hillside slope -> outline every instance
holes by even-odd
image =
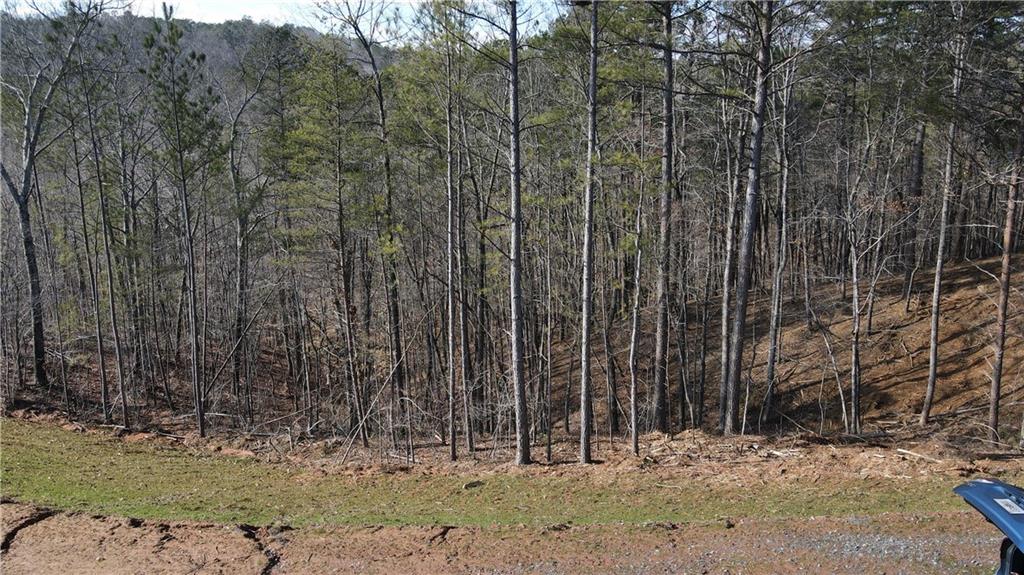
[[[752,303],[748,324],[751,335],[746,344],[741,410],[746,406],[746,433],[798,432],[831,433],[843,431],[843,408],[839,391],[848,404],[851,330],[850,303],[838,285],[821,286],[813,290],[812,307],[816,320],[808,327],[802,290],[786,293],[780,341],[778,414],[765,429],[756,427],[765,387],[768,321],[767,298],[759,293]],[[947,266],[943,287],[939,378],[933,413],[942,429],[950,429],[949,417],[954,414],[959,435],[983,437],[991,373],[999,260],[995,258]],[[929,270],[920,270],[908,310],[903,302],[901,278],[883,278],[877,285],[871,332],[864,318],[861,351],[864,427],[866,432],[908,428],[920,409],[927,377],[931,278]],[[1020,289],[1024,268],[1018,261],[1014,271],[1004,367],[1001,438],[1015,445],[1024,405],[1024,292]],[[576,340],[556,342],[553,350],[551,410],[555,443],[577,441],[579,374]],[[186,411],[192,397],[183,364],[167,380],[177,411],[169,410],[161,388],[132,405],[137,428],[189,435],[194,430]],[[279,431],[302,418],[287,390],[286,361],[264,351],[256,381],[265,411],[262,420],[274,423],[257,431]],[[76,421],[99,421],[99,375],[93,352],[84,349],[68,355],[70,387],[76,403],[86,406],[75,413]],[[717,421],[719,377],[718,298],[711,300],[705,371],[705,430],[713,431]],[[608,337],[613,347],[621,435],[628,433],[629,321],[623,318],[613,323]],[[644,309],[639,342],[638,390],[642,423],[649,420],[654,342],[652,309]],[[606,359],[601,322],[596,323],[592,367],[596,429],[600,436],[608,436]],[[687,381],[693,395],[699,379],[701,334],[699,302],[690,302]],[[7,410],[62,410],[61,392],[56,385],[48,393],[25,386]],[[671,340],[669,375],[672,427],[678,431],[683,411],[679,354],[674,333]],[[233,434],[228,404],[213,406],[216,433]],[[488,443],[497,450],[504,441],[504,436]]]
[[[811,305],[817,322],[806,323],[803,292],[786,293],[780,339],[780,354],[776,372],[779,379],[779,419],[773,422],[784,430],[841,431],[843,418],[840,394],[849,402],[852,325],[849,298],[838,285],[816,287]],[[902,278],[883,278],[877,283],[871,331],[867,331],[866,303],[862,302],[861,364],[863,387],[862,411],[867,430],[910,422],[920,410],[927,380],[930,326],[931,270],[919,270],[908,310],[902,296]],[[932,413],[940,419],[954,414],[983,424],[991,380],[999,258],[946,266],[943,283],[937,392]],[[1020,288],[1022,267],[1017,260],[1014,267],[1004,363],[1001,436],[1012,442],[1019,432],[1022,408],[1018,403],[1024,383],[1024,293]],[[754,337],[746,343],[741,410],[746,403],[748,432],[755,428],[764,391],[769,322],[767,296],[752,303],[748,326]],[[712,428],[717,419],[719,374],[719,299],[712,300],[706,368],[705,428]],[[618,394],[624,422],[628,408],[628,368],[629,324],[614,326],[610,334],[618,375]],[[564,399],[564,381],[574,372],[570,392],[578,394],[578,370],[569,364],[577,361],[574,348],[563,341],[555,356],[556,406]],[[598,430],[606,426],[606,389],[604,347],[599,334],[594,343],[596,359],[592,374],[596,382]],[[689,384],[693,390],[698,382],[701,335],[697,305],[691,305],[689,324]],[[645,330],[640,336],[640,384],[642,408],[653,376],[650,359],[654,349],[654,332]],[[674,428],[678,428],[681,397],[678,352],[673,346],[670,356],[670,393]],[[652,316],[641,323],[643,327],[654,326]]]

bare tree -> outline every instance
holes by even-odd
[[[72,154],[75,172],[75,182],[78,194],[78,203],[82,234],[85,245],[85,249],[91,301],[93,309],[94,329],[94,336],[96,344],[96,353],[99,370],[102,419],[106,423],[110,423],[109,392],[102,325],[98,282],[99,262],[94,262],[92,243],[90,236],[86,212],[85,187],[85,181],[82,169],[82,164],[85,160],[80,155],[78,147],[78,139],[76,119],[73,115],[69,124]]]
[[[594,0],[591,4],[590,16],[589,78],[587,92],[588,109],[587,152],[584,197],[583,269],[582,278],[581,340],[580,459],[580,463],[592,463],[590,436],[593,430],[592,413],[592,399],[590,365],[591,353],[590,348],[593,300],[594,216],[594,186],[597,145],[597,69],[598,3]]]
[[[447,324],[448,384],[448,424],[449,458],[453,461],[457,460],[456,437],[456,409],[455,405],[456,383],[456,268],[458,255],[456,231],[457,201],[454,182],[454,169],[455,157],[453,141],[453,128],[452,48],[450,38],[446,36],[445,43],[445,141],[447,213],[447,245],[446,294],[448,319]],[[461,285],[461,269],[458,281]]]
[[[920,121],[915,132],[910,175],[904,202],[907,220],[905,226],[906,232],[903,238],[903,252],[904,284],[903,293],[905,310],[909,311],[913,280],[917,267],[917,224],[924,170],[924,143],[926,135],[926,125],[924,121]]]
[[[510,294],[511,350],[512,376],[515,406],[516,452],[515,462],[519,465],[531,464],[530,445],[530,430],[524,368],[524,327],[522,297],[522,285],[523,261],[522,238],[523,217],[521,202],[521,154],[520,147],[521,121],[519,105],[519,46],[517,0],[508,0],[509,18],[508,39],[509,47],[508,72],[510,140],[509,154],[510,184]]]
[[[48,35],[41,49],[27,37],[20,38],[27,43],[17,45],[5,43],[5,60],[23,60],[25,68],[16,80],[5,72],[3,79],[4,87],[12,94],[22,109],[23,120],[20,137],[20,178],[10,172],[6,161],[0,161],[0,174],[17,208],[24,256],[29,279],[29,285],[33,340],[33,367],[36,384],[41,387],[49,387],[45,363],[46,349],[44,326],[44,305],[30,212],[31,197],[36,185],[37,161],[56,139],[48,133],[48,118],[50,107],[58,88],[74,62],[74,55],[83,37],[108,6],[103,0],[88,0],[82,3],[69,2],[63,18],[47,15],[43,17],[55,34]],[[5,38],[17,39],[20,34],[8,29],[4,34]]]
[[[392,373],[391,378],[393,387],[396,391],[401,420],[407,420],[403,415],[406,409],[406,366],[401,326],[401,311],[396,251],[400,249],[400,240],[394,219],[392,162],[389,136],[387,106],[383,84],[381,67],[375,54],[379,42],[378,37],[383,26],[387,5],[376,6],[364,0],[353,3],[337,3],[323,2],[318,5],[325,14],[340,21],[351,30],[363,52],[363,56],[372,73],[373,93],[377,106],[377,128],[383,167],[383,209],[379,215],[382,220],[380,232],[381,249],[383,254]],[[411,435],[412,430],[408,428],[407,433]]]
[[[1021,164],[1024,151],[1024,129],[1022,129],[1017,145],[1017,151],[1014,166],[1008,183],[1005,221],[1003,230],[1001,266],[999,282],[999,296],[997,305],[995,353],[991,383],[988,424],[990,441],[999,442],[998,425],[1002,374],[1004,361],[1008,306],[1011,274],[1011,258],[1014,229],[1014,217],[1021,186]],[[1021,435],[1021,445],[1024,445],[1024,434]]]
[[[673,0],[668,0],[656,5],[662,19],[662,56],[664,73],[662,93],[662,175],[659,211],[659,230],[657,254],[657,300],[654,366],[655,371],[654,392],[654,413],[655,429],[665,433],[669,433],[668,378],[668,348],[669,344],[668,317],[672,197],[673,193],[674,94],[673,47]]]
[[[957,122],[955,118],[950,120],[947,132],[947,146],[943,176],[943,188],[936,253],[931,309],[929,351],[929,367],[927,385],[919,422],[922,426],[928,423],[936,386],[939,348],[939,327],[941,308],[941,287],[943,268],[946,252],[947,223],[949,218],[949,208],[953,193],[953,178],[957,135],[958,129]],[[951,102],[954,109],[958,104],[961,87],[966,46],[966,41],[962,33],[958,31],[953,44],[953,76]],[[963,5],[957,1],[953,6],[957,22],[961,20],[963,13]]]
[[[192,196],[207,168],[220,153],[218,149],[219,126],[211,113],[215,100],[210,91],[204,92],[198,88],[204,82],[202,68],[206,58],[193,51],[187,54],[181,42],[183,32],[173,19],[173,10],[164,4],[163,20],[145,42],[150,61],[147,73],[154,85],[153,97],[158,103],[158,128],[165,147],[166,167],[177,192],[182,222],[182,249],[185,267],[184,282],[190,349],[190,373],[197,428],[201,437],[206,435],[206,421],[205,341],[201,334],[197,253],[195,237],[198,220]]]
[[[122,424],[126,428],[130,426],[128,403],[128,397],[125,381],[125,362],[117,311],[117,292],[114,279],[115,271],[111,254],[111,222],[108,214],[107,195],[105,187],[104,169],[102,165],[104,156],[96,123],[99,112],[93,107],[92,90],[85,90],[84,95],[86,126],[92,151],[94,174],[100,206],[103,247],[106,269],[108,297],[108,305],[115,352],[116,371],[121,405]]]
[[[759,427],[771,417],[776,389],[776,365],[780,347],[779,338],[782,310],[783,275],[787,261],[788,247],[788,208],[790,163],[788,138],[789,110],[793,90],[794,72],[791,60],[782,73],[779,107],[779,125],[777,131],[776,158],[779,168],[779,204],[776,210],[777,237],[776,242],[776,259],[772,277],[771,306],[769,332],[769,345],[766,370],[766,388],[765,397],[759,419]]]
[[[754,30],[758,45],[756,80],[750,144],[750,160],[738,258],[736,301],[730,338],[727,404],[723,433],[732,434],[738,430],[738,396],[748,300],[753,268],[753,260],[759,208],[761,168],[760,164],[764,129],[764,121],[771,62],[772,21],[774,6],[773,0],[761,0],[754,4]]]
[[[233,336],[236,348],[232,356],[232,391],[237,396],[242,394],[241,386],[243,358],[248,354],[245,327],[248,320],[250,292],[250,236],[252,232],[250,218],[256,199],[250,191],[259,176],[245,174],[243,170],[242,145],[244,117],[251,104],[261,91],[272,61],[268,59],[252,73],[248,69],[250,58],[258,56],[251,46],[249,51],[238,60],[239,79],[243,86],[243,94],[230,115],[227,146],[229,183],[234,196],[235,222],[235,305],[233,325]],[[252,399],[251,388],[247,382],[245,393],[245,417],[252,423]]]
[[[641,242],[644,195],[643,184],[641,183],[639,196],[637,201],[634,230],[634,265],[633,292],[630,335],[629,358],[630,385],[629,389],[630,401],[630,420],[631,448],[634,455],[639,455],[638,434],[639,419],[638,414],[638,384],[637,380],[638,372],[638,345],[640,317],[641,271],[642,253]]]

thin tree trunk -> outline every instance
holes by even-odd
[[[552,437],[553,433],[552,410],[552,394],[553,378],[552,355],[553,325],[553,310],[551,248],[552,241],[551,232],[551,213],[549,209],[546,221],[547,239],[545,249],[545,295],[546,299],[545,312],[545,389],[546,396],[545,401],[545,422],[546,440],[545,451],[546,461],[550,463],[552,459]]]
[[[86,216],[85,206],[84,185],[78,152],[77,139],[74,127],[72,123],[71,134],[72,147],[76,170],[76,182],[78,190],[80,216],[82,225],[83,241],[85,245],[86,257],[90,281],[90,289],[94,315],[95,338],[97,347],[97,356],[99,367],[101,387],[101,407],[104,423],[110,423],[109,396],[109,386],[106,371],[106,364],[104,352],[104,341],[101,322],[98,286],[98,262],[94,265],[92,246]]]
[[[229,178],[235,201],[235,263],[236,269],[235,286],[235,309],[233,327],[233,335],[238,347],[232,359],[232,392],[237,398],[240,393],[242,362],[247,355],[247,345],[244,327],[248,310],[249,286],[249,261],[248,256],[249,248],[248,235],[250,207],[244,194],[241,172],[236,146],[239,135],[238,124],[248,105],[260,90],[266,73],[265,69],[258,79],[256,86],[246,97],[232,118],[228,147],[229,163]],[[247,398],[245,416],[252,424],[251,402]],[[247,391],[247,397],[252,395]]]
[[[707,264],[705,270],[703,290],[703,299],[701,309],[701,343],[699,363],[699,374],[696,395],[696,419],[694,425],[698,430],[703,426],[704,416],[704,403],[706,387],[708,345],[710,325],[710,311],[712,264],[712,243],[714,227],[713,223],[716,217],[714,205],[717,199],[713,199],[707,234],[705,240],[708,252]]]
[[[757,63],[757,76],[751,133],[750,156],[743,222],[738,258],[736,300],[729,351],[729,373],[726,416],[723,433],[731,434],[738,430],[737,418],[739,386],[747,308],[752,275],[752,262],[757,224],[761,169],[760,163],[764,130],[764,119],[771,62],[770,58],[772,15],[774,4],[773,0],[761,0],[757,5],[757,21],[759,44]]]
[[[630,398],[630,421],[631,447],[634,455],[639,455],[638,440],[638,372],[638,348],[640,313],[642,246],[641,240],[644,193],[643,183],[641,179],[640,193],[637,202],[634,231],[634,244],[635,256],[633,284],[633,299],[632,303],[629,360],[630,384],[629,392]]]
[[[771,311],[769,331],[769,345],[766,370],[766,394],[759,418],[759,427],[771,418],[773,409],[776,384],[776,365],[779,352],[779,336],[782,307],[783,275],[787,261],[788,247],[788,231],[787,224],[789,172],[789,160],[787,135],[789,99],[792,91],[788,69],[783,81],[785,85],[782,93],[780,125],[777,146],[777,159],[780,167],[779,182],[779,204],[777,216],[778,233],[776,247],[776,265],[773,271],[771,301]]]
[[[103,228],[103,241],[107,272],[107,286],[109,294],[109,308],[111,325],[114,342],[119,394],[121,395],[121,408],[122,422],[125,428],[130,428],[127,391],[125,383],[124,362],[116,304],[117,294],[114,283],[114,275],[109,238],[111,225],[108,218],[105,194],[102,188],[101,177],[97,175],[98,192],[100,197],[101,215],[101,224]]]
[[[85,96],[86,108],[86,113],[95,171],[95,178],[100,205],[102,233],[105,260],[107,275],[107,285],[111,326],[114,344],[119,393],[121,397],[121,406],[122,422],[125,429],[130,427],[127,392],[125,383],[124,362],[122,345],[117,312],[117,292],[114,281],[114,268],[112,262],[110,243],[111,225],[109,220],[104,183],[102,161],[102,156],[94,122],[91,100],[87,91]]]
[[[65,354],[65,345],[63,337],[63,329],[58,290],[53,288],[51,295],[53,299],[57,344],[57,353],[59,357],[63,401],[66,413],[70,415],[71,411],[67,369]],[[53,283],[57,283],[56,258],[47,228],[46,213],[43,207],[42,191],[38,186],[38,173],[34,178],[36,182],[36,201],[40,216],[40,225],[43,232],[43,240],[48,270]]]
[[[939,324],[941,309],[941,285],[944,259],[946,248],[947,223],[952,193],[956,138],[958,128],[955,119],[951,119],[948,128],[948,141],[943,178],[943,193],[939,221],[938,242],[937,242],[930,324],[929,357],[929,370],[926,391],[919,422],[922,426],[928,423],[935,392],[938,366]],[[954,65],[952,97],[954,107],[959,100],[965,44],[963,37],[958,35],[954,49]],[[956,9],[958,21],[962,13],[963,7],[957,3]]]
[[[472,397],[471,381],[475,376],[472,370],[473,365],[470,354],[469,315],[468,290],[466,284],[467,262],[467,252],[465,210],[463,198],[464,189],[463,184],[463,148],[461,144],[458,150],[458,174],[456,187],[458,210],[458,274],[460,338],[460,355],[462,371],[463,417],[464,432],[467,450],[471,458],[475,457],[474,432],[471,413]],[[460,103],[460,118],[461,116],[461,101]]]
[[[742,181],[739,166],[743,157],[742,151],[745,140],[745,124],[740,123],[735,169],[730,167],[731,155],[727,150],[726,159],[729,178],[723,261],[722,293],[720,307],[720,365],[719,414],[718,429],[724,430],[728,401],[729,359],[730,339],[729,335],[731,311],[730,307],[734,282],[733,275],[735,250],[734,246],[736,219],[736,206]],[[729,121],[725,114],[725,104],[723,100],[723,125],[727,127]]]
[[[583,204],[584,210],[582,281],[581,337],[580,446],[579,458],[581,463],[588,464],[592,462],[590,437],[593,425],[592,416],[592,399],[590,366],[592,313],[593,303],[593,268],[594,248],[593,227],[595,166],[597,149],[597,127],[596,123],[597,107],[597,66],[598,2],[591,2],[591,15],[589,65],[589,78],[587,94],[588,104],[587,155]]]
[[[345,360],[348,373],[358,432],[364,447],[369,447],[368,434],[364,421],[366,417],[362,379],[360,371],[354,325],[356,321],[354,310],[352,287],[352,266],[349,259],[348,242],[346,230],[342,178],[343,161],[340,146],[335,151],[335,180],[338,207],[337,218],[337,238],[338,263],[341,286],[342,300],[337,311],[341,332],[345,340]],[[250,397],[249,402],[251,406],[251,383],[248,392]]]
[[[851,310],[852,320],[851,343],[851,392],[850,399],[851,403],[849,433],[856,435],[861,434],[861,373],[860,350],[861,320],[860,287],[860,270],[859,241],[856,230],[851,229],[849,240],[851,244],[850,250],[851,286]],[[852,198],[853,192],[851,192],[850,209],[853,209],[854,202]],[[852,210],[850,216],[851,223],[853,218]]]
[[[397,390],[399,415],[403,414],[406,407],[404,399],[406,392],[406,370],[401,329],[401,310],[399,296],[399,287],[395,251],[399,246],[399,239],[393,219],[393,189],[390,145],[387,124],[387,109],[385,100],[381,72],[370,40],[359,26],[358,18],[353,18],[349,22],[370,64],[374,82],[373,88],[377,106],[378,122],[378,136],[382,149],[384,180],[384,209],[382,215],[384,220],[380,234],[380,240],[384,246],[383,268],[387,305],[387,313],[392,371],[393,387]]]
[[[991,386],[988,423],[990,440],[999,442],[998,427],[1002,372],[1003,368],[1011,272],[1011,259],[1015,210],[1020,190],[1021,153],[1024,148],[1024,131],[1018,141],[1018,150],[1015,167],[1008,188],[1007,204],[1003,235],[1000,280],[1000,290],[997,308],[995,353]],[[1024,431],[1022,431],[1021,445],[1024,445]]]
[[[510,288],[511,364],[515,406],[516,464],[521,465],[531,464],[528,410],[524,369],[524,335],[521,280],[523,263],[522,240],[522,228],[520,143],[521,119],[519,109],[519,41],[517,27],[517,0],[510,0],[509,5],[509,99],[510,141],[509,155],[510,177]]]
[[[917,266],[917,225],[924,170],[924,142],[926,135],[926,123],[922,120],[918,125],[915,135],[910,178],[905,203],[907,212],[906,216],[907,220],[905,225],[906,233],[903,239],[903,246],[902,261],[904,271],[903,286],[903,294],[905,310],[909,310],[909,304],[912,291],[913,276]]]
[[[446,71],[446,100],[445,104],[446,134],[446,181],[447,203],[447,282],[446,289],[447,311],[448,395],[448,423],[449,457],[451,461],[457,460],[456,433],[456,410],[455,406],[456,384],[456,337],[455,333],[456,317],[456,259],[457,255],[456,232],[456,200],[454,190],[454,161],[452,123],[452,86],[451,82],[452,70],[452,57],[450,43],[446,43],[445,61]]]

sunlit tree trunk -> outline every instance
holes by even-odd
[[[583,262],[582,279],[581,341],[580,446],[579,458],[581,463],[591,463],[592,408],[591,373],[590,374],[592,310],[593,306],[594,205],[595,166],[597,150],[597,127],[596,123],[597,109],[597,66],[598,2],[591,2],[590,24],[589,79],[587,93],[588,104],[587,153],[584,198]]]
[[[524,368],[524,334],[522,296],[522,272],[523,264],[522,233],[523,219],[521,203],[521,189],[520,142],[521,122],[519,107],[519,49],[517,1],[509,0],[509,57],[508,66],[510,139],[509,156],[510,181],[510,288],[511,367],[515,407],[516,463],[521,466],[531,463],[529,421]]]

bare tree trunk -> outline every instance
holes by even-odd
[[[196,270],[192,213],[189,201],[188,178],[181,146],[182,139],[181,128],[175,125],[175,137],[177,145],[176,170],[179,179],[178,188],[182,220],[182,238],[184,246],[185,272],[185,288],[187,292],[188,324],[190,347],[190,373],[193,389],[194,407],[198,430],[200,437],[205,437],[205,385],[203,381],[200,366],[201,348],[200,344]],[[175,86],[171,86],[174,91],[179,89]]]
[[[551,250],[552,239],[551,232],[551,212],[549,209],[546,221],[546,230],[547,240],[545,248],[545,296],[546,300],[545,311],[545,411],[545,424],[546,438],[545,453],[546,461],[550,463],[552,459],[552,437],[553,433],[552,410],[552,393],[553,379],[552,356],[553,324],[553,308]]]
[[[107,286],[109,294],[109,308],[111,325],[114,342],[119,394],[121,395],[121,407],[122,423],[126,429],[130,427],[127,390],[125,383],[125,372],[123,353],[116,304],[117,294],[114,283],[114,270],[112,262],[109,236],[111,225],[108,218],[105,194],[102,185],[102,179],[99,175],[99,167],[97,164],[97,183],[101,209],[101,224],[103,228],[103,241],[107,272]]]
[[[596,123],[597,105],[597,63],[598,5],[596,1],[591,3],[591,15],[589,65],[589,78],[587,94],[588,104],[588,138],[584,198],[584,223],[583,238],[581,334],[580,449],[580,463],[588,464],[592,462],[590,436],[593,428],[590,362],[590,351],[593,299],[593,270],[594,248],[593,228],[595,164],[597,151],[597,127]]]
[[[101,322],[97,275],[98,275],[98,262],[94,265],[92,246],[86,218],[84,188],[84,182],[81,170],[74,124],[71,126],[71,140],[76,172],[76,182],[78,190],[80,216],[82,225],[83,241],[85,245],[86,257],[90,283],[90,289],[94,315],[94,323],[101,388],[101,407],[104,423],[110,423],[109,396],[109,386],[106,371],[106,363],[104,353],[104,341]]]
[[[679,408],[680,430],[685,430],[688,419],[691,427],[696,427],[695,401],[691,394],[689,378],[688,342],[686,335],[688,331],[688,310],[686,290],[680,287],[680,298],[675,320],[675,333],[678,365],[677,370],[680,381]],[[677,269],[679,276],[679,286],[683,286],[685,270],[681,261]]]
[[[205,408],[204,385],[201,379],[200,370],[200,341],[198,327],[198,306],[196,293],[197,289],[194,246],[192,234],[192,216],[184,174],[184,170],[182,166],[179,171],[182,175],[179,190],[183,223],[183,239],[185,246],[186,287],[187,291],[189,340],[191,349],[190,358],[190,371],[193,389],[194,406],[198,430],[201,437],[205,437]]]
[[[638,400],[638,356],[640,312],[642,252],[642,228],[646,178],[643,169],[638,171],[639,181],[639,192],[635,212],[634,235],[634,250],[633,285],[629,355],[628,359],[630,376],[629,397],[630,405],[629,422],[632,453],[639,455],[638,437],[639,433]],[[646,126],[644,120],[645,92],[641,91],[639,107],[639,125],[640,137],[638,143],[638,156],[642,166],[645,158]]]
[[[909,304],[912,291],[913,277],[917,267],[917,225],[924,170],[924,142],[926,135],[926,122],[920,121],[915,135],[910,179],[904,204],[908,212],[906,216],[907,220],[905,225],[906,233],[903,239],[903,246],[902,261],[904,271],[903,292],[905,310],[909,310]]]
[[[374,81],[373,88],[378,118],[378,138],[382,148],[384,179],[384,203],[382,228],[380,232],[380,240],[383,245],[383,271],[385,286],[393,387],[397,390],[399,415],[404,415],[406,388],[406,370],[401,329],[401,310],[399,296],[399,285],[395,252],[398,248],[399,239],[393,219],[393,189],[390,145],[387,124],[387,111],[380,68],[373,50],[373,38],[367,36],[360,24],[361,15],[349,12],[342,17],[351,28],[364,52],[371,69]],[[359,11],[364,7],[360,4]]]
[[[612,337],[612,324],[614,311],[618,306],[613,303],[609,303],[607,295],[608,289],[606,284],[602,289],[602,315],[603,319],[602,334],[605,360],[606,402],[606,410],[609,442],[613,443],[615,438],[619,433],[619,407],[617,377],[619,372],[614,341]]]
[[[449,457],[451,461],[457,460],[456,435],[456,410],[455,406],[456,384],[456,337],[455,333],[456,317],[456,280],[455,273],[457,252],[456,237],[456,201],[453,182],[454,172],[454,161],[452,125],[452,86],[451,82],[452,68],[452,57],[450,43],[446,43],[445,61],[446,69],[446,100],[445,104],[446,132],[446,180],[447,204],[447,282],[446,289],[447,311],[448,395],[448,423]]]
[[[57,289],[52,289],[53,307],[56,326],[57,352],[60,364],[60,373],[63,401],[66,413],[71,414],[70,398],[68,382],[67,366],[61,312],[59,302],[59,294]],[[46,212],[43,207],[42,191],[38,186],[38,173],[35,177],[37,183],[36,192],[36,202],[40,217],[40,226],[43,232],[42,236],[48,271],[52,282],[57,284],[56,257],[47,227]]]
[[[876,298],[876,287],[881,274],[884,268],[883,261],[882,249],[885,244],[884,237],[887,220],[887,213],[883,212],[878,217],[878,223],[875,236],[873,240],[875,244],[872,259],[872,268],[870,276],[870,282],[867,297],[867,309],[866,313],[867,317],[866,333],[869,338],[873,332],[873,322]],[[884,202],[888,198],[883,198]]]
[[[760,163],[764,130],[764,119],[771,62],[771,29],[774,4],[772,0],[760,0],[757,5],[757,27],[759,46],[757,61],[757,75],[751,132],[750,156],[743,222],[738,258],[736,300],[729,351],[729,383],[727,393],[727,404],[724,433],[731,434],[737,431],[739,385],[749,291],[751,285],[753,256],[759,211],[760,181],[761,171]]]
[[[114,281],[114,268],[112,262],[110,243],[110,233],[111,224],[109,220],[104,182],[102,162],[102,154],[94,122],[93,111],[88,91],[86,91],[85,98],[87,119],[95,171],[95,178],[100,205],[102,233],[105,260],[107,275],[107,284],[111,327],[114,341],[115,357],[118,382],[118,388],[121,399],[122,422],[125,428],[130,428],[127,391],[125,385],[124,360],[117,311],[117,292]]]
[[[989,436],[992,441],[999,441],[998,428],[1001,381],[1003,368],[1011,271],[1011,259],[1015,210],[1020,190],[1021,153],[1024,148],[1024,131],[1018,141],[1018,151],[1012,176],[1008,186],[1006,212],[1003,235],[1000,280],[1000,290],[997,308],[995,354],[991,384],[988,425],[989,429]],[[1022,432],[1021,445],[1024,445],[1024,432]]]
[[[788,247],[788,230],[787,223],[789,175],[789,158],[787,134],[788,126],[788,109],[792,91],[790,71],[787,68],[783,81],[779,133],[777,145],[777,160],[780,166],[779,183],[779,204],[777,216],[778,235],[776,245],[776,258],[775,267],[773,271],[769,333],[769,345],[766,370],[766,393],[759,417],[758,428],[760,434],[760,426],[768,421],[772,415],[776,385],[776,365],[779,352],[779,335],[782,311],[783,275],[787,261]]]
[[[337,215],[337,241],[338,263],[342,300],[336,304],[340,332],[344,338],[345,360],[355,413],[355,423],[364,448],[369,446],[368,435],[365,423],[366,415],[363,384],[354,327],[356,320],[354,309],[352,287],[352,266],[350,262],[346,229],[342,178],[343,160],[340,146],[335,149],[335,182],[338,208]],[[247,401],[251,418],[251,382],[247,387]]]
[[[638,384],[637,380],[638,372],[638,364],[637,360],[639,335],[641,280],[642,246],[641,238],[642,228],[642,217],[644,198],[644,190],[641,182],[639,198],[637,202],[634,233],[634,244],[635,256],[633,286],[633,300],[632,304],[629,358],[630,384],[629,392],[630,398],[630,419],[631,447],[634,455],[639,455],[638,442]]]
[[[717,199],[713,199],[708,228],[708,232],[704,240],[708,251],[707,265],[705,270],[701,311],[701,345],[699,357],[699,372],[696,395],[696,419],[694,425],[698,430],[703,426],[704,418],[704,403],[706,387],[708,345],[710,326],[710,310],[713,240],[714,222],[716,217],[714,205]]]
[[[736,221],[736,208],[741,182],[739,165],[743,156],[742,150],[745,139],[745,124],[741,122],[738,140],[735,168],[730,168],[731,154],[727,151],[726,156],[728,180],[728,193],[723,261],[722,290],[720,306],[720,376],[718,429],[724,429],[728,399],[730,337],[729,336],[731,311],[730,306],[734,283],[733,274],[734,265],[733,261],[735,253],[734,244]],[[729,120],[725,113],[725,102],[723,101],[722,119],[724,128],[728,126]]]
[[[801,229],[802,235],[805,239],[801,243],[800,251],[803,264],[801,278],[804,308],[804,322],[807,330],[811,330],[815,324],[817,319],[813,311],[811,303],[811,296],[810,265],[811,265],[807,239],[809,236],[806,218],[802,223]]]
[[[510,249],[510,305],[512,378],[515,404],[516,464],[523,465],[531,463],[528,411],[524,370],[524,344],[521,276],[523,263],[522,240],[522,229],[520,139],[521,121],[519,109],[519,67],[518,54],[519,42],[517,26],[517,0],[509,0],[509,100],[510,140],[509,158],[510,174],[510,216],[511,220]]]
[[[3,178],[16,204],[18,211],[24,256],[29,277],[30,300],[33,331],[33,363],[36,385],[43,389],[48,389],[49,383],[45,366],[45,347],[43,299],[29,208],[30,204],[29,199],[33,184],[31,174],[34,169],[34,158],[25,160],[25,175],[20,193],[5,169],[1,166]]]
[[[475,376],[472,370],[472,361],[470,355],[469,314],[468,291],[466,284],[466,269],[467,253],[465,207],[463,199],[463,176],[462,147],[460,145],[458,153],[457,201],[458,207],[458,277],[459,303],[460,355],[462,371],[463,422],[467,451],[471,458],[475,457],[474,434],[471,415],[472,393],[470,382]]]
[[[674,83],[672,37],[672,14],[674,2],[670,0],[661,3],[660,8],[663,25],[662,54],[664,73],[662,124],[662,185],[659,212],[659,222],[657,285],[657,308],[655,346],[654,417],[656,430],[665,433],[669,433],[668,378],[668,314],[672,195],[673,191]]]
[[[941,299],[941,286],[943,266],[946,248],[947,224],[953,184],[953,174],[957,133],[956,119],[951,119],[948,129],[948,141],[943,178],[943,193],[940,214],[932,299],[932,306],[930,322],[929,367],[927,386],[919,422],[922,426],[928,423],[936,386],[938,362],[939,326]],[[954,51],[954,65],[952,97],[954,107],[959,100],[965,44],[963,37],[958,33]],[[961,17],[963,8],[961,4],[956,4],[957,20]]]
[[[861,320],[860,287],[860,247],[858,235],[852,223],[854,218],[852,211],[854,202],[852,198],[854,192],[850,191],[850,213],[851,229],[849,233],[850,248],[851,288],[851,310],[852,320],[851,343],[851,371],[850,375],[851,383],[849,433],[856,435],[861,434],[861,373],[860,350]]]
[[[236,147],[239,136],[239,122],[246,109],[261,89],[267,71],[265,67],[252,91],[248,93],[234,114],[230,126],[228,147],[229,165],[229,179],[235,202],[235,264],[236,268],[235,285],[235,307],[233,327],[233,335],[237,348],[232,360],[232,392],[237,399],[241,393],[240,384],[243,360],[248,355],[245,328],[248,311],[249,287],[249,210],[251,209],[245,196],[240,164]],[[244,415],[251,425],[253,418],[251,400],[251,391],[247,382]]]
[[[457,190],[459,197],[459,235],[460,252],[459,257],[460,297],[460,326],[463,368],[463,404],[465,433],[467,449],[471,457],[475,457],[473,402],[476,384],[481,375],[483,364],[484,301],[486,297],[482,289],[478,290],[477,330],[475,345],[475,354],[471,359],[470,352],[469,318],[471,311],[469,305],[469,290],[466,285],[468,265],[468,243],[466,237],[466,220],[464,198],[464,174],[468,176],[478,196],[478,207],[481,211],[485,205],[483,196],[478,188],[472,161],[472,155],[468,153],[469,138],[465,120],[465,113],[461,96],[457,99],[460,136]],[[485,271],[486,251],[486,238],[481,224],[479,242],[477,247],[480,260],[478,271],[481,282]],[[492,164],[496,166],[499,148],[495,147],[495,160]],[[479,222],[485,217],[478,211]]]

